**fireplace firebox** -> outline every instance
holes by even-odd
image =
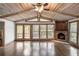
[[[58,36],[58,39],[62,39],[65,40],[65,34],[61,33],[60,33],[56,36]]]

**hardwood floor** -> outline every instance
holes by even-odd
[[[52,40],[54,41],[42,41],[44,42],[38,41],[29,41],[19,42],[15,41],[17,42],[12,42],[12,43],[4,47],[0,47],[0,55],[3,56],[78,56],[79,54],[79,50],[78,49],[73,47],[67,43],[65,42],[58,41]]]

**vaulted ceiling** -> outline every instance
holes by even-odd
[[[79,16],[79,3],[48,3],[48,5],[43,8],[46,9],[42,11],[41,16],[41,17],[50,19],[55,20],[72,20],[70,19],[78,18]],[[34,6],[30,3],[0,3],[0,18],[4,18],[8,20],[15,21],[22,20],[23,19],[36,18],[37,16],[37,12],[34,10]]]

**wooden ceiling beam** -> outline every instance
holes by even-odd
[[[37,18],[37,16],[33,16],[33,17],[26,18],[14,21],[14,22],[18,22],[24,20],[26,21]]]
[[[53,19],[47,17],[41,16],[41,18],[48,20],[53,21]]]
[[[21,19],[13,22],[18,22],[23,20],[27,22],[29,20],[37,18],[37,16],[32,17],[23,19]],[[52,19],[47,17],[41,16],[40,18],[52,21],[55,20],[57,19]]]

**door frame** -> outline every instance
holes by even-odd
[[[5,22],[1,21],[0,22],[0,23],[4,23],[2,24],[3,26],[2,31],[2,35],[1,46],[4,46],[5,42]]]

